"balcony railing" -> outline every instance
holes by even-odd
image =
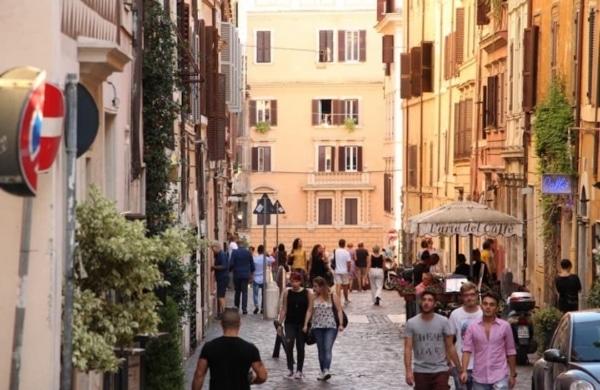
[[[358,114],[343,114],[321,113],[314,113],[314,119],[313,123],[319,126],[329,126],[333,125],[335,126],[344,125],[347,119],[353,119],[356,126],[359,122]]]
[[[364,172],[315,172],[308,175],[308,185],[365,185],[369,184],[369,174]]]
[[[121,0],[62,0],[62,14],[61,29],[63,33],[75,39],[79,37],[88,37],[111,42],[118,42],[119,34],[118,34]]]

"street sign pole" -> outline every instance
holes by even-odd
[[[276,240],[275,245],[278,246],[279,244],[279,211],[277,206],[276,209]]]
[[[268,206],[269,199],[266,193],[263,196],[263,231],[263,276],[262,299],[262,304],[263,318],[267,320],[266,304],[266,300],[267,296],[266,291],[267,270],[266,251],[266,224],[267,216],[270,211]]]

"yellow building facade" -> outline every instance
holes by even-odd
[[[385,103],[382,72],[381,37],[373,30],[375,5],[372,1],[337,0],[326,5],[315,6],[313,1],[275,2],[249,2],[247,6],[246,47],[248,83],[248,127],[246,141],[242,145],[242,170],[249,173],[248,192],[245,196],[246,205],[245,221],[237,230],[254,245],[262,243],[263,216],[252,214],[258,200],[265,192],[273,201],[278,200],[286,211],[281,216],[272,215],[266,218],[268,248],[278,241],[289,247],[295,237],[302,237],[306,251],[318,242],[333,250],[341,237],[352,243],[364,242],[367,247],[387,245],[393,227],[392,184],[390,177],[394,168],[392,135],[382,114]]]

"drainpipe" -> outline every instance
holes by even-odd
[[[420,150],[419,157],[419,208],[420,212],[423,212],[423,160],[424,162],[423,156],[424,152],[423,143],[423,126],[424,128],[423,119],[423,92],[422,90],[419,98],[420,114],[420,125],[419,146]],[[421,43],[424,39],[425,13],[425,5],[426,4],[422,3],[421,12]]]
[[[405,103],[403,119],[405,128],[403,137],[404,147],[404,157],[403,155],[404,162],[403,166],[404,170],[403,172],[404,180],[403,196],[404,198],[402,203],[403,211],[402,215],[404,219],[404,206],[408,204],[408,192],[407,190],[409,186],[408,173],[408,163],[409,129],[410,117],[409,102],[411,98],[407,98]],[[406,43],[405,47],[408,54],[410,51],[410,17],[405,17],[406,33]],[[405,246],[403,241],[403,249],[405,253],[403,253],[403,259],[406,263],[406,265],[412,264],[412,259],[408,256],[404,256],[409,249],[409,245]],[[406,9],[406,16],[409,13],[411,0],[407,0],[407,5],[402,9]],[[405,238],[404,229],[402,229],[402,240]],[[404,227],[404,220],[402,224]]]

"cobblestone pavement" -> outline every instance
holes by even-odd
[[[348,328],[337,339],[334,345],[332,368],[333,377],[326,384],[316,380],[319,371],[316,345],[306,346],[306,356],[304,369],[305,379],[301,381],[293,381],[283,378],[287,371],[285,353],[281,350],[281,356],[278,360],[271,357],[274,343],[274,329],[271,321],[264,321],[261,315],[248,315],[243,317],[242,322],[241,337],[255,344],[259,348],[261,356],[268,370],[269,377],[267,383],[255,388],[284,390],[301,389],[330,389],[357,390],[410,389],[405,382],[403,360],[404,301],[396,292],[385,292],[381,307],[373,306],[370,300],[370,291],[360,293],[355,292],[350,295],[351,302],[345,309],[350,321]],[[531,389],[531,367],[518,367],[517,390]],[[194,370],[201,345],[186,363],[186,388],[190,388]],[[208,331],[207,340],[220,336],[221,332],[218,324],[214,323]]]

